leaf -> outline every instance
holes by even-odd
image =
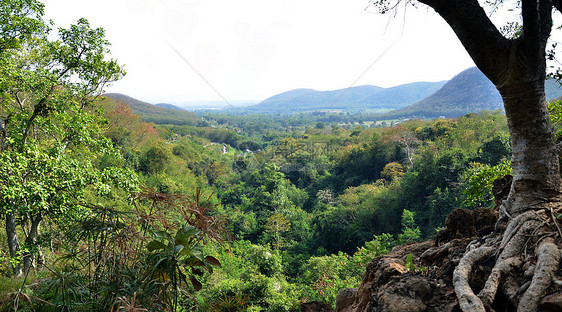
[[[172,241],[172,238],[167,232],[163,231],[154,231],[153,233],[155,237],[161,239],[165,239],[169,241]]]
[[[188,227],[184,226],[180,229],[179,229],[175,237],[175,242],[176,244],[180,244],[187,247],[189,242],[188,239],[199,234],[201,232],[200,231],[192,227]]]
[[[221,263],[215,258],[211,256],[208,256],[204,258],[205,262],[212,265],[217,267],[221,267]]]
[[[198,291],[202,289],[202,284],[195,278],[196,277],[192,275],[191,274],[190,279],[194,287],[195,291]]]
[[[196,258],[200,260],[204,260],[202,251],[198,249],[192,249],[191,251],[191,255]]]
[[[178,253],[181,253],[182,250],[184,250],[184,246],[180,245],[175,245],[174,248],[174,254],[178,254],[179,255]]]
[[[182,264],[187,267],[192,266],[204,266],[204,263],[200,260],[194,257],[190,257],[186,259],[184,259]]]
[[[193,270],[192,268],[192,273],[195,275],[199,276],[203,275],[203,271],[195,268]]]
[[[149,242],[146,247],[147,247],[148,251],[151,252],[155,250],[160,250],[160,249],[164,250],[167,249],[167,245],[166,245],[159,241],[155,240],[154,240],[150,242]]]
[[[191,253],[191,249],[187,248],[184,248],[180,250],[177,255],[179,257],[181,257],[189,255]]]

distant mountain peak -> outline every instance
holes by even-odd
[[[155,104],[155,106],[161,107],[169,109],[176,110],[184,111],[185,109],[172,104],[166,103],[157,103],[159,104]]]
[[[420,100],[438,90],[445,82],[416,82],[390,88],[385,88],[369,85],[365,85],[329,91],[319,91],[311,89],[297,89],[284,92],[273,96],[255,105],[246,107],[246,110],[255,112],[278,113],[284,114],[307,111],[330,110],[334,109],[351,111],[395,109],[414,103]]]
[[[476,67],[471,67],[458,74],[449,81],[440,89],[435,93],[424,99],[407,107],[381,115],[381,119],[409,118],[413,117],[430,118],[435,118],[443,116],[449,118],[455,118],[470,113],[476,113],[486,110],[503,110],[503,102],[499,93],[496,88],[488,78]],[[545,83],[545,88],[547,99],[550,99],[562,96],[562,89],[556,81],[548,79]]]

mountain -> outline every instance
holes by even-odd
[[[298,89],[285,92],[271,97],[258,104],[246,107],[245,110],[253,112],[277,113],[284,114],[307,111],[322,110],[345,110],[350,111],[367,110],[394,109],[403,107],[416,102],[435,92],[445,84],[444,80],[441,82],[418,82],[387,88],[366,85],[331,91],[319,91],[311,89]]]
[[[455,118],[470,113],[475,113],[485,110],[503,110],[503,104],[501,96],[490,80],[476,67],[472,67],[460,73],[454,77],[439,90],[428,97],[418,102],[407,107],[378,116],[378,119],[389,119],[419,117],[422,118],[437,118],[441,116],[449,118]],[[562,96],[562,89],[559,83],[554,80],[547,80],[545,84],[546,96],[548,100]]]
[[[112,98],[118,101],[121,101],[131,107],[133,113],[140,115],[145,122],[153,122],[157,124],[193,125],[194,126],[201,120],[198,116],[192,112],[184,111],[185,110],[172,109],[147,103],[119,93],[107,93],[103,95],[106,97]],[[170,103],[165,105],[171,105]]]
[[[186,110],[182,108],[172,104],[164,103],[160,103],[156,104],[153,104],[156,106],[168,109],[177,110],[181,110],[179,111]]]
[[[436,118],[442,116],[450,118],[458,117],[468,113],[479,112],[483,110],[495,110],[503,108],[502,100],[500,95],[493,84],[475,67],[465,70],[454,77],[435,93],[424,99],[416,103],[404,108],[384,114],[382,118],[390,119],[411,117],[432,118]]]

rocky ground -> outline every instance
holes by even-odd
[[[493,209],[481,208],[475,210],[456,209],[447,217],[445,229],[432,241],[395,247],[389,254],[374,259],[366,268],[361,285],[357,288],[341,290],[337,298],[337,312],[379,311],[383,312],[460,311],[452,281],[453,271],[471,242],[492,232],[498,215]],[[477,264],[470,280],[471,286],[477,293],[485,282],[494,264],[494,258]],[[539,311],[562,311],[562,289],[553,286],[542,300]],[[511,298],[503,298],[500,291],[493,307],[494,311],[515,311]],[[308,303],[301,307],[301,311],[314,312],[322,312],[333,311],[329,306],[318,303]],[[521,267],[512,273],[512,279],[522,278],[529,268]],[[501,286],[506,289],[513,285],[507,282]],[[560,267],[558,276],[562,272]]]

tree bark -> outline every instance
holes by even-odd
[[[527,210],[541,208],[546,202],[559,200],[561,183],[560,179],[558,154],[554,138],[554,130],[549,118],[545,96],[543,80],[508,84],[500,89],[503,99],[511,136],[513,179],[510,193],[505,206],[509,214],[518,214]]]
[[[19,241],[18,243],[16,228],[15,213],[12,207],[11,211],[7,212],[6,217],[6,229],[7,239],[10,256],[14,259],[17,257],[20,250]],[[22,274],[21,265],[19,261],[14,264],[13,271],[13,276],[18,276]]]
[[[35,257],[35,252],[33,252],[36,247],[37,243],[36,238],[39,233],[39,227],[43,217],[41,213],[40,213],[33,217],[32,218],[30,231],[26,239],[26,247],[30,249],[30,252],[24,256],[23,262],[24,264],[24,271],[27,272],[33,265]]]

